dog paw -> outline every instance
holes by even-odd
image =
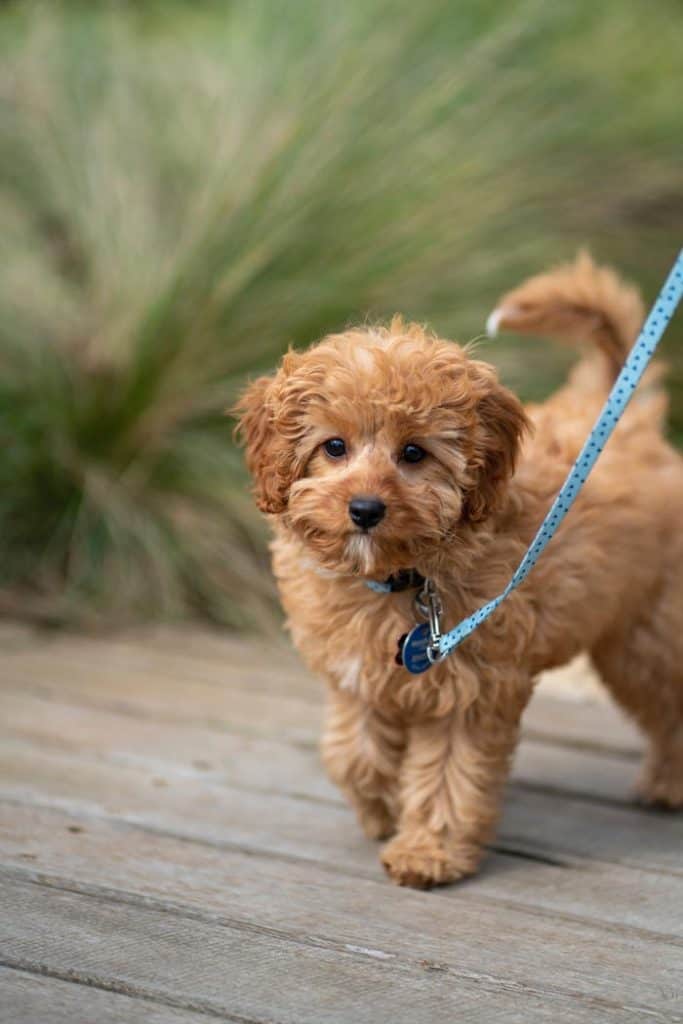
[[[451,849],[444,848],[436,838],[432,844],[414,844],[399,836],[386,845],[382,852],[381,861],[390,878],[398,885],[422,889],[454,882],[475,872],[480,858],[479,848],[462,846]]]
[[[683,728],[663,747],[658,746],[651,750],[644,764],[640,779],[636,787],[636,798],[642,805],[669,810],[683,809]]]
[[[636,789],[636,800],[643,806],[673,811],[683,809],[683,778],[668,778],[664,776],[647,777],[640,782]]]

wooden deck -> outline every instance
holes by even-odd
[[[641,742],[615,710],[599,703],[538,696],[529,711],[500,834],[480,876],[462,885],[427,893],[394,888],[382,875],[374,845],[362,838],[349,811],[323,775],[316,753],[322,695],[288,650],[257,647],[196,630],[159,630],[107,640],[52,636],[7,626],[0,630],[0,1023],[10,1024],[199,1024],[214,1019],[250,1024],[396,1024],[672,1022],[683,1020],[683,816],[649,813],[628,804]]]

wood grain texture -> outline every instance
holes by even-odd
[[[318,763],[317,744],[285,739],[275,730],[265,735],[257,735],[257,722],[247,730],[227,720],[222,723],[214,720],[212,728],[198,721],[166,722],[162,731],[154,718],[135,716],[107,706],[65,702],[24,693],[4,692],[0,703],[5,725],[12,735],[47,749],[67,749],[98,754],[102,758],[148,766],[177,775],[198,770],[213,778],[238,779],[248,785],[277,788],[294,793],[304,792],[340,802],[338,791],[328,783]],[[623,752],[568,749],[546,739],[528,738],[522,741],[513,766],[513,779],[532,782],[542,779],[546,787],[596,797],[627,801],[634,784],[638,763]]]
[[[304,670],[293,651],[283,645],[255,645],[207,631],[156,629],[141,639],[95,640],[82,637],[26,639],[24,634],[5,647],[3,685],[7,691],[14,685],[23,693],[32,682],[42,695],[99,704],[106,700],[130,714],[159,716],[212,722],[214,715],[236,727],[267,729],[272,724],[282,737],[292,727],[295,736],[309,742],[317,742],[323,693],[322,684]],[[546,695],[532,701],[523,718],[526,733],[580,749],[616,750],[636,756],[643,746],[638,731],[613,704],[576,700],[560,700]],[[268,713],[265,698],[275,698],[274,714]]]
[[[63,807],[93,808],[163,829],[182,829],[184,833],[301,856],[302,849],[312,856],[322,850],[342,866],[363,841],[349,811],[330,789],[330,797],[313,792],[324,785],[314,754],[293,757],[299,773],[300,793],[289,792],[288,772],[289,760],[284,754],[264,768],[267,785],[254,778],[250,758],[234,759],[235,774],[213,775],[197,766],[174,772],[169,764],[140,764],[128,758],[111,759],[76,749],[47,749],[21,740],[9,739],[0,746],[0,794],[32,802],[50,800]],[[568,855],[626,864],[650,870],[683,874],[683,817],[638,810],[629,806],[584,799],[545,791],[545,778],[536,788],[513,784],[507,793],[499,840],[521,849],[562,860]],[[272,777],[278,764],[283,783]]]
[[[329,861],[279,856],[270,851],[245,850],[182,835],[151,833],[142,825],[57,810],[0,803],[0,856],[6,869],[78,880],[79,885],[106,886],[238,913],[248,920],[251,907],[261,907],[272,923],[305,920],[308,928],[327,914],[360,906],[360,925],[372,905],[377,911],[379,928],[387,923],[387,908],[405,906],[404,898],[387,897],[386,882],[374,869],[374,846],[359,844],[355,861],[342,871]],[[626,927],[683,943],[683,923],[680,912],[683,880],[612,864],[568,862],[560,866],[494,851],[477,880],[439,893],[438,905],[427,902],[440,922],[434,935],[437,939],[441,923],[450,923],[453,909],[442,909],[442,903],[499,905],[549,919],[570,918],[609,929]],[[283,913],[282,900],[290,900],[290,909]],[[433,915],[423,927],[432,928]]]
[[[642,744],[635,730],[609,705],[541,697],[530,706],[500,833],[481,875],[464,885],[429,894],[391,888],[379,868],[375,845],[362,838],[348,809],[324,777],[316,755],[322,692],[289,651],[276,645],[258,647],[206,631],[161,629],[105,640],[37,634],[31,630],[0,628],[0,965],[0,1024],[60,1024],[64,1021],[195,1024],[212,1018],[251,1024],[402,1022],[614,1022],[682,1021],[683,929],[683,817],[640,811],[628,802]]]
[[[217,1018],[213,1015],[177,1009],[167,1003],[140,998],[135,995],[126,995],[74,981],[67,981],[48,976],[0,967],[0,1024],[100,1024],[209,1024]]]
[[[462,934],[441,943],[439,960],[430,957],[433,946],[416,933],[408,950],[376,948],[316,934],[294,934],[287,928],[274,929],[213,914],[195,915],[157,904],[144,905],[105,894],[84,894],[56,887],[0,878],[0,898],[8,913],[0,925],[5,965],[27,970],[39,968],[57,977],[74,977],[96,987],[112,989],[192,1010],[229,1014],[250,1020],[369,1022],[377,1019],[377,1005],[388,1020],[428,1022],[458,1012],[458,1019],[477,1020],[473,1013],[490,1013],[494,1020],[518,996],[530,1020],[551,1020],[564,1011],[583,1021],[599,1011],[602,1019],[636,1020],[636,1012],[659,1020],[675,1020],[683,1009],[675,984],[679,965],[670,947],[664,961],[655,965],[647,994],[637,973],[637,954],[633,948],[617,951],[627,958],[615,980],[615,957],[594,957],[596,935],[588,934],[585,949],[574,926],[567,929],[568,949],[558,949],[543,978],[538,978],[538,936],[521,940],[534,949],[525,970],[500,962],[489,952],[485,925],[478,944]],[[421,894],[392,890],[414,910]],[[570,952],[569,961],[559,975],[554,969]],[[549,924],[546,931],[556,944],[557,928]],[[655,957],[664,952],[656,942],[652,951]],[[59,932],[59,945],[51,936]]]

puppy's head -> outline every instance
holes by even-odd
[[[287,354],[274,378],[258,378],[245,392],[237,405],[238,429],[245,442],[248,467],[254,479],[258,506],[278,518],[303,541],[322,566],[339,572],[378,577],[424,564],[442,544],[452,540],[460,524],[484,521],[500,503],[513,468],[526,419],[518,399],[500,384],[493,368],[470,358],[461,347],[438,339],[396,318],[388,328],[359,329],[328,337],[307,352]]]

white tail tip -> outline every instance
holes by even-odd
[[[498,334],[500,322],[503,316],[503,311],[502,306],[493,310],[488,317],[486,321],[486,334],[491,338],[495,338]]]

